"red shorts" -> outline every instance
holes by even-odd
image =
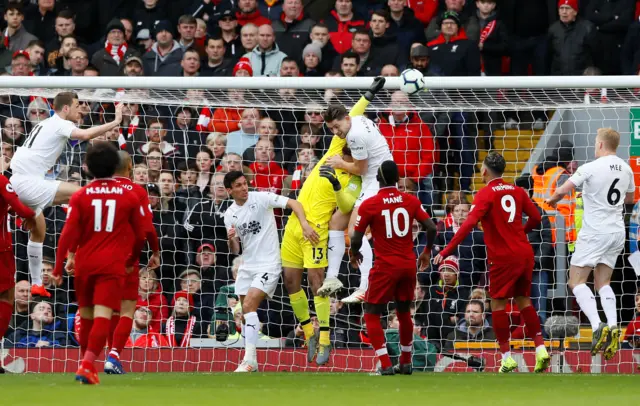
[[[526,258],[519,262],[494,264],[490,265],[489,276],[489,293],[491,298],[496,299],[508,299],[521,296],[526,297],[530,297],[531,288],[534,263],[534,259],[532,258]]]
[[[134,264],[132,273],[126,275],[124,279],[122,292],[122,296],[121,300],[137,301],[138,297],[139,279],[139,266]]]
[[[99,274],[85,273],[83,274],[76,274],[75,281],[76,298],[80,308],[91,307],[98,305],[104,306],[113,309],[115,312],[120,310],[122,286],[125,278],[121,275],[113,274]]]
[[[14,288],[15,284],[15,260],[14,255],[12,251],[7,251],[5,252],[0,252],[0,293],[7,291]]]
[[[415,288],[417,283],[417,273],[415,267],[410,268],[387,270],[378,269],[374,266],[371,270],[369,277],[369,284],[365,298],[365,302],[373,304],[386,304],[393,301],[400,302],[414,301]]]

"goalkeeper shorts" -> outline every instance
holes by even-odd
[[[327,253],[328,239],[328,229],[319,229],[314,227],[319,236],[320,241],[315,247],[304,238],[301,226],[298,220],[295,216],[291,216],[286,226],[281,247],[281,258],[283,267],[302,269],[306,268],[311,269],[326,268],[328,265]]]

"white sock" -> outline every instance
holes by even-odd
[[[43,244],[41,243],[33,242],[29,239],[27,247],[27,252],[29,264],[29,272],[31,280],[31,285],[42,285],[42,268]]]
[[[256,361],[257,357],[256,352],[256,348],[257,344],[260,325],[258,316],[256,312],[251,312],[244,315],[245,323],[244,327],[245,341],[245,353],[244,360],[249,361]]]
[[[573,289],[573,293],[581,309],[587,316],[591,325],[593,332],[597,329],[601,321],[598,312],[597,308],[597,304],[593,293],[590,289],[586,284],[580,284]]]
[[[601,302],[604,312],[606,316],[609,327],[617,327],[617,317],[616,300],[615,295],[610,285],[605,285],[599,290],[599,294],[601,298]]]
[[[328,249],[328,266],[326,276],[326,278],[337,278],[338,276],[342,260],[343,259],[346,245],[344,231],[329,230]]]
[[[536,354],[541,354],[539,353],[543,351],[547,349],[546,348],[544,345],[541,345],[536,347]]]
[[[362,246],[360,250],[363,257],[362,263],[360,264],[359,269],[361,276],[360,284],[359,289],[367,291],[368,285],[368,280],[370,271],[373,265],[373,252],[369,241],[366,237],[362,239]]]
[[[502,359],[504,360],[510,357],[511,356],[511,352],[510,351],[506,351],[508,352],[502,353]]]

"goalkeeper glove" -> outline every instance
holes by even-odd
[[[384,86],[386,80],[383,76],[379,76],[374,79],[374,80],[371,86],[367,91],[364,96],[369,102],[373,101],[373,100],[375,96]]]
[[[333,188],[336,192],[341,190],[341,185],[336,175],[336,174],[335,170],[331,167],[327,165],[324,165],[320,167],[319,173],[321,177],[325,178],[330,181],[333,187]]]

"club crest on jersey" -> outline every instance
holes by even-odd
[[[252,222],[242,224],[237,226],[237,230],[240,235],[240,236],[244,236],[250,233],[254,235],[260,233],[261,229],[261,224],[257,221],[250,221]]]
[[[249,206],[250,211],[255,212],[257,212],[258,208],[257,204],[254,203]]]
[[[14,190],[11,184],[7,182],[6,187],[7,192],[12,193],[14,193]]]

